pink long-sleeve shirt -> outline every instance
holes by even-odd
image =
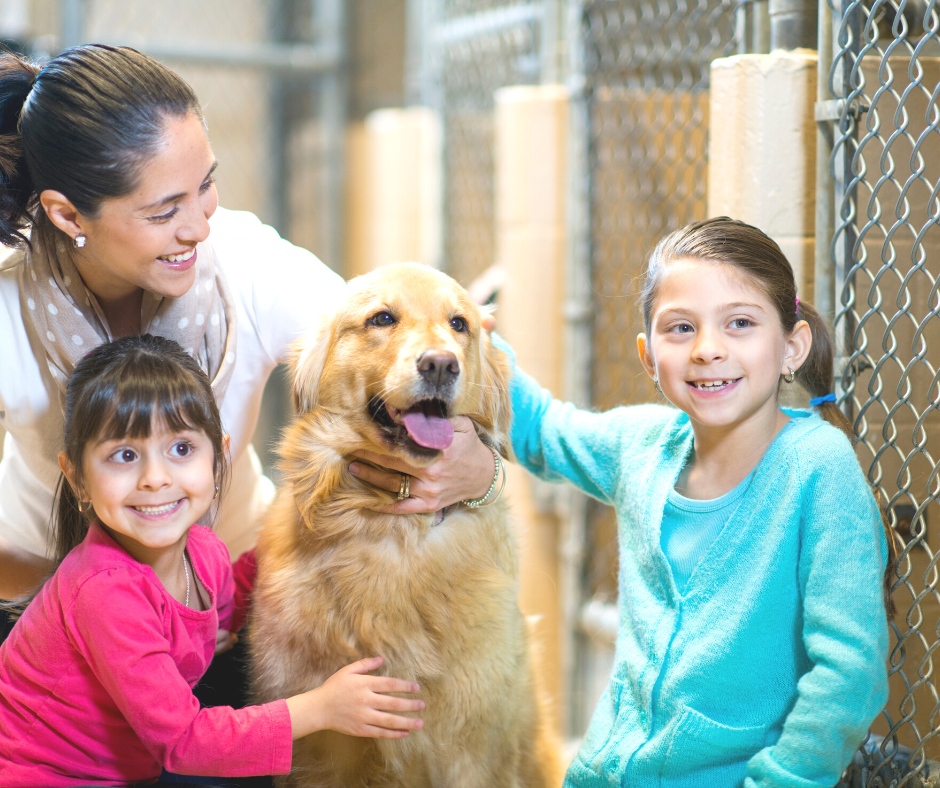
[[[195,525],[189,532],[187,551],[195,572],[212,599],[208,611],[192,611],[171,597],[150,567],[134,560],[95,524],[83,542],[71,552],[24,613],[0,649],[0,787],[15,788],[22,786],[118,785],[157,779],[162,769],[191,775],[240,776],[289,773],[292,747],[291,724],[285,700],[237,710],[228,707],[202,708],[191,691],[212,660],[218,627],[231,628],[236,605],[233,601],[233,573],[226,548],[210,529]]]

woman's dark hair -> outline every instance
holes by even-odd
[[[0,56],[0,243],[13,247],[28,243],[24,230],[32,223],[42,244],[50,249],[57,230],[38,205],[38,195],[45,189],[60,191],[84,216],[96,219],[102,199],[125,196],[137,188],[140,165],[156,152],[169,118],[181,118],[191,114],[203,119],[195,93],[178,75],[155,60],[130,48],[91,44],[68,49],[42,67],[10,53]]]
[[[727,217],[718,217],[690,224],[668,235],[657,244],[648,263],[641,292],[641,301],[646,331],[649,335],[658,285],[667,266],[676,261],[685,260],[731,265],[757,286],[774,305],[785,335],[790,335],[799,319],[807,321],[812,335],[812,346],[806,361],[795,373],[796,379],[812,397],[820,397],[834,392],[834,345],[826,322],[811,304],[802,299],[797,303],[796,285],[791,265],[778,245],[758,228]],[[854,445],[856,438],[852,424],[833,401],[816,406],[821,417],[844,432]],[[889,614],[893,609],[890,593],[890,577],[893,572],[895,549],[893,535],[882,512],[889,549],[888,567],[885,574],[885,601]]]
[[[99,346],[87,354],[76,366],[69,379],[66,392],[64,451],[76,475],[73,481],[80,489],[83,483],[82,473],[84,448],[96,442],[127,437],[147,438],[156,422],[171,431],[193,430],[205,433],[213,445],[216,482],[221,490],[227,477],[225,442],[220,416],[208,377],[195,360],[173,340],[147,334],[124,337]],[[54,550],[54,571],[70,551],[84,540],[95,514],[91,508],[83,512],[73,486],[63,476],[59,483],[52,515],[52,538]],[[27,597],[16,601],[12,608],[21,611],[38,590]]]

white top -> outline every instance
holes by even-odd
[[[264,385],[275,366],[286,359],[289,345],[313,325],[319,315],[334,308],[344,291],[344,281],[308,251],[289,243],[250,213],[219,209],[210,221],[210,239],[227,280],[237,309],[237,338],[235,368],[220,410],[224,429],[231,437],[231,476],[216,529],[234,558],[253,545],[259,516],[273,495],[273,486],[261,473],[261,466],[250,444],[258,416]],[[41,342],[22,319],[16,268],[24,263],[24,252],[16,251],[0,262],[0,423],[7,432],[0,461],[0,547],[9,544],[37,555],[52,555],[48,537],[54,492],[60,476],[57,455],[63,448],[64,419],[55,382],[49,372]]]

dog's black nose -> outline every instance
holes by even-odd
[[[460,369],[458,361],[454,353],[438,351],[426,351],[417,360],[418,371],[427,382],[437,386],[442,386],[451,382],[459,375]]]

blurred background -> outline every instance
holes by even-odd
[[[900,549],[890,661],[892,699],[844,779],[853,786],[940,785],[935,758],[940,757],[940,702],[933,660],[940,657],[940,507],[940,414],[940,21],[935,0],[159,0],[0,0],[0,40],[41,60],[79,42],[128,44],[165,62],[192,84],[203,103],[216,156],[221,205],[252,212],[348,278],[389,262],[415,260],[438,266],[498,306],[498,327],[518,352],[518,362],[558,396],[597,410],[656,398],[635,356],[637,279],[650,249],[664,233],[693,220],[724,213],[758,225],[778,241],[795,267],[800,295],[826,313],[838,338],[837,396],[857,428],[859,458],[890,519]],[[617,545],[613,512],[566,489],[541,484],[513,468],[509,488],[524,558],[521,605],[536,618],[534,629],[559,728],[570,742],[580,737],[610,672],[617,625]],[[283,376],[273,376],[255,443],[272,476],[273,448],[289,410]]]

